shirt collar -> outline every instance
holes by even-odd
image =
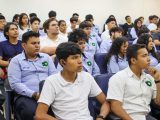
[[[22,53],[22,59],[24,60],[28,60],[27,56],[24,50]],[[44,56],[41,56],[38,52],[37,56],[38,58],[42,58]]]

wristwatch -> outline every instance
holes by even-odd
[[[105,120],[105,117],[102,115],[98,115],[97,118],[102,118],[100,119]]]

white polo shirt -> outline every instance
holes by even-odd
[[[107,95],[107,99],[113,99],[122,102],[122,106],[125,111],[129,114],[132,119],[137,120],[146,120],[145,116],[150,112],[150,106],[151,99],[156,98],[156,86],[153,77],[146,73],[142,72],[141,78],[139,80],[136,76],[131,70],[130,67],[127,67],[127,68],[119,72],[111,77],[109,81],[109,86]]]
[[[46,47],[57,47],[60,43],[67,42],[67,40],[66,39],[62,39],[62,38],[58,36],[59,37],[55,40],[52,40],[49,38],[48,37],[47,35],[45,36],[40,37],[40,44],[41,48]]]
[[[94,79],[89,73],[82,71],[77,74],[77,78],[74,83],[67,82],[67,81],[62,77],[60,72],[56,74],[52,75],[47,78],[43,87],[41,95],[39,100],[37,101],[39,102],[47,104],[49,106],[51,105],[53,111],[57,119],[62,120],[93,120],[93,119],[90,115],[90,113],[88,107],[88,97],[94,97],[98,95],[102,92],[98,85],[97,84]]]

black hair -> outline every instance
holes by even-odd
[[[160,18],[156,15],[151,15],[150,17],[149,15],[149,20],[153,20],[155,18],[159,19],[157,18]]]
[[[67,23],[66,22],[65,20],[60,20],[58,21],[58,25],[59,27],[62,22],[63,22]]]
[[[73,13],[72,17],[76,16],[80,16],[79,15],[78,13]]]
[[[87,43],[88,39],[87,34],[81,29],[75,29],[74,31],[70,33],[68,37],[68,41],[76,43],[81,40],[84,39]]]
[[[21,13],[19,17],[19,27],[22,31],[23,29],[22,25],[23,26],[22,20],[23,16],[27,16],[28,20],[28,26],[29,24],[29,19],[27,14],[25,13]]]
[[[85,20],[87,20],[87,21],[95,18],[92,17],[94,16],[90,14],[89,14],[85,16]]]
[[[122,32],[123,35],[123,29],[120,27],[114,27],[110,29],[109,32],[110,36],[112,36],[112,32],[115,32],[113,33],[118,32]]]
[[[129,19],[127,18],[131,16],[128,15],[126,17],[125,15],[125,20]]]
[[[57,14],[56,11],[51,10],[50,12],[49,10],[48,16],[49,18],[56,17]]]
[[[0,15],[0,19],[4,19],[6,18],[2,15]]]
[[[148,48],[149,38],[153,38],[152,37],[151,35],[147,33],[144,33],[140,35],[137,41],[137,44],[145,44],[146,46],[147,51],[150,53],[151,53],[151,55],[159,61],[158,55],[156,54],[155,49],[153,46],[152,50],[149,51]]]
[[[143,26],[139,29],[138,34],[137,36],[139,37],[141,34],[148,33],[149,33],[150,30],[145,26]]]
[[[79,28],[82,29],[89,27],[93,27],[92,26],[89,22],[85,21],[84,21],[80,23]]]
[[[37,14],[35,13],[30,13],[29,16],[30,18],[35,17],[37,17]]]
[[[110,48],[108,53],[106,55],[105,64],[107,64],[110,60],[110,58],[114,55],[116,59],[117,64],[118,62],[118,55],[120,52],[121,47],[124,43],[128,42],[127,38],[125,37],[120,37],[116,38],[114,42],[112,44]]]
[[[143,44],[136,44],[129,46],[127,49],[127,53],[126,54],[129,66],[131,65],[131,58],[136,58],[137,59],[138,54],[138,50],[144,48],[145,48],[147,47]]]
[[[31,25],[34,21],[38,21],[40,23],[41,22],[39,18],[37,17],[31,17],[30,22]]]
[[[14,22],[8,22],[4,27],[4,36],[5,36],[7,40],[9,40],[9,36],[6,34],[9,30],[11,25],[15,25],[17,28],[18,29],[17,23],[16,25]]]
[[[78,22],[78,19],[75,17],[71,17],[70,20],[71,23],[75,21]]]
[[[106,31],[105,30],[105,25],[112,21],[116,21],[115,22],[117,25],[116,19],[111,17],[109,17],[105,22],[105,24],[103,26],[103,31],[102,32]]]
[[[59,22],[57,20],[53,18],[50,18],[46,20],[43,24],[44,32],[47,33],[47,29],[49,29],[49,26],[52,21],[54,21]]]
[[[59,44],[57,48],[55,54],[56,52],[56,56],[59,62],[62,58],[63,60],[67,60],[67,58],[71,55],[82,54],[81,50],[77,44],[72,42],[65,42],[60,44]]]
[[[29,32],[25,32],[22,36],[22,43],[27,43],[29,39],[29,38],[34,37],[39,37],[39,33],[38,33],[31,31],[27,31]]]
[[[136,33],[137,37],[138,36],[139,30],[142,29],[142,25],[141,26],[139,29],[137,26],[137,24],[140,20],[141,24],[142,24],[142,21],[140,19],[136,19],[134,22],[134,26]]]
[[[16,22],[14,21],[19,18],[17,17],[21,17],[20,16],[19,14],[15,14],[13,17],[12,22]]]

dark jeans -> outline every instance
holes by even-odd
[[[38,102],[33,99],[28,97],[23,96],[19,96],[16,100],[14,104],[14,111],[16,119],[17,120],[34,120],[34,117],[36,109],[38,104],[36,103]]]
[[[146,117],[146,120],[157,120],[157,119],[148,114]]]

